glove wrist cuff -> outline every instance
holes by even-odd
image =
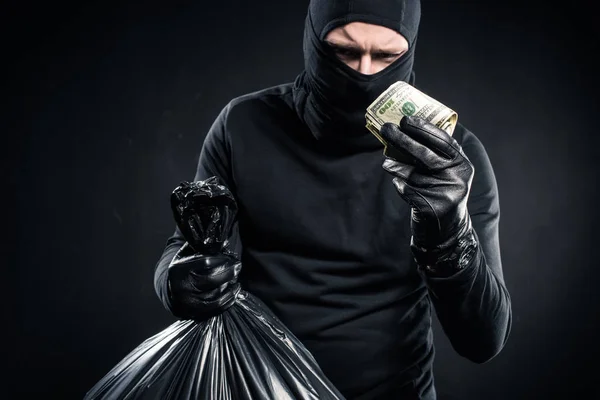
[[[416,262],[420,269],[428,275],[443,277],[451,276],[467,267],[470,264],[476,253],[478,248],[478,243],[474,229],[472,229],[470,217],[459,235],[447,241],[444,246],[440,246],[433,250],[422,248],[411,241],[411,249]]]

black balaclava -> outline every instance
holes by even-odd
[[[365,118],[366,108],[384,91],[393,83],[399,81],[414,83],[413,62],[421,9],[419,0],[311,0],[305,22],[303,46],[305,69],[296,79],[294,86],[294,100],[296,111],[317,139],[331,137],[340,139],[369,134],[365,126]],[[323,40],[331,30],[352,22],[363,22],[387,27],[399,33],[405,37],[409,45],[408,51],[397,60],[378,73],[371,75],[366,75],[354,70],[339,59],[333,51]]]

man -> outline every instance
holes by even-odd
[[[407,156],[399,161],[382,156],[382,144],[365,128],[365,108],[396,80],[414,84],[413,64],[420,14],[419,0],[312,0],[309,6],[304,35],[305,70],[293,82],[233,99],[218,116],[203,144],[195,181],[217,176],[233,193],[239,205],[238,227],[231,240],[242,259],[242,272],[221,270],[208,272],[210,285],[195,283],[198,275],[182,280],[169,279],[168,266],[184,240],[178,229],[168,241],[155,273],[155,289],[166,307],[180,318],[216,314],[231,304],[238,285],[262,299],[310,350],[328,378],[349,399],[436,399],[432,367],[434,351],[430,316],[434,308],[456,352],[477,363],[487,362],[501,350],[510,331],[511,311],[509,295],[503,281],[498,238],[499,201],[495,177],[485,149],[475,135],[459,124],[452,137],[420,119],[404,118],[400,125],[386,124],[380,133],[395,147],[403,150]]]

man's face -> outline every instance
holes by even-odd
[[[360,22],[353,22],[337,28],[327,34],[324,41],[332,48],[339,59],[353,69],[364,74],[374,74],[382,70],[399,58],[408,50],[408,42],[402,35],[395,31],[386,27]]]

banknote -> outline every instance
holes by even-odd
[[[393,84],[376,99],[367,109],[365,116],[367,129],[375,135],[386,147],[385,152],[387,156],[390,152],[386,142],[379,134],[381,127],[387,122],[399,124],[401,119],[405,116],[416,116],[422,118],[443,130],[452,135],[458,121],[458,114],[453,110],[427,95],[405,82],[400,81]]]

